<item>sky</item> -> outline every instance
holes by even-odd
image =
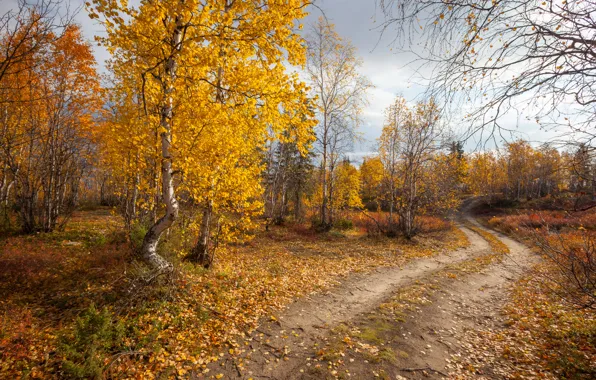
[[[376,149],[376,139],[380,136],[384,118],[384,111],[397,95],[402,95],[410,102],[415,102],[424,92],[425,88],[420,78],[415,76],[415,69],[406,53],[398,52],[391,49],[391,42],[396,36],[392,30],[382,37],[378,27],[384,18],[377,8],[374,0],[317,0],[317,5],[321,10],[311,6],[310,15],[304,21],[304,25],[316,21],[322,10],[327,18],[335,27],[340,36],[351,41],[363,62],[361,73],[368,77],[374,86],[370,91],[368,96],[369,106],[364,110],[363,123],[359,129],[363,141],[356,143],[350,156],[357,162],[362,156],[372,154]],[[92,43],[100,71],[103,71],[103,63],[110,55],[93,41],[93,36],[103,34],[102,26],[89,18],[85,10],[81,9],[75,20],[81,25],[85,36]],[[521,136],[531,141],[539,140],[543,133],[536,127],[513,115],[508,115],[508,124],[518,125],[518,129],[523,132]],[[15,4],[17,0],[0,0],[0,15]],[[82,7],[85,0],[70,0],[72,8]],[[469,141],[466,146],[470,151],[477,146],[476,141]],[[456,134],[465,129],[465,125],[452,126]]]
[[[390,105],[397,95],[403,95],[408,101],[412,101],[423,92],[423,88],[414,84],[412,80],[413,68],[407,65],[409,59],[403,54],[396,54],[391,49],[391,41],[394,36],[390,35],[381,36],[378,27],[383,19],[382,15],[375,5],[375,0],[319,0],[318,4],[330,23],[334,24],[339,35],[348,40],[355,46],[363,64],[360,72],[368,77],[374,86],[369,92],[368,100],[369,104],[363,115],[363,123],[360,127],[360,131],[363,141],[355,145],[352,157],[357,159],[363,155],[367,155],[376,150],[376,139],[381,135],[384,119],[384,110]],[[311,23],[321,16],[321,11],[315,8],[311,8],[311,13],[304,23]]]

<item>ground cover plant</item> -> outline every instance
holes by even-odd
[[[401,265],[414,258],[433,255],[467,245],[464,236],[452,233],[455,229],[450,223],[433,222],[443,227],[422,234],[415,243],[384,238],[371,238],[359,231],[334,231],[321,235],[306,226],[296,224],[285,227],[274,227],[257,235],[251,242],[222,248],[218,253],[218,265],[208,271],[176,258],[170,258],[177,263],[176,275],[167,281],[157,280],[149,286],[145,282],[147,273],[131,260],[133,253],[124,233],[122,219],[105,208],[75,213],[64,230],[30,236],[16,236],[3,239],[0,261],[2,287],[0,344],[2,349],[0,370],[3,377],[29,376],[33,378],[60,377],[137,376],[141,374],[173,374],[200,373],[209,362],[217,360],[220,352],[239,349],[243,337],[256,327],[260,318],[266,318],[297,297],[331,286],[348,273],[372,270],[377,267]],[[172,236],[164,244],[174,245]]]
[[[498,342],[495,346],[499,356],[509,362],[509,366],[516,369],[516,376],[537,376],[541,373],[549,373],[554,376],[568,378],[591,378],[596,372],[595,362],[596,356],[596,319],[594,311],[594,281],[596,277],[592,247],[595,236],[595,213],[593,209],[577,211],[563,209],[573,205],[574,199],[555,200],[551,198],[517,204],[513,207],[489,207],[483,205],[479,209],[483,221],[486,225],[504,232],[524,242],[543,258],[542,263],[513,287],[511,301],[505,306],[508,328],[498,332],[483,332],[477,342]]]

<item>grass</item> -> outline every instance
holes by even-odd
[[[256,327],[260,318],[268,317],[297,297],[332,286],[344,276],[354,272],[366,272],[380,266],[401,265],[414,258],[428,256],[467,245],[467,238],[452,233],[452,224],[435,222],[433,229],[422,233],[413,243],[398,239],[371,238],[357,228],[344,233],[317,234],[303,225],[291,224],[286,227],[272,227],[269,232],[259,232],[251,242],[223,247],[218,252],[215,268],[207,271],[169,256],[177,265],[177,275],[170,281],[161,281],[148,287],[138,280],[145,270],[133,261],[133,250],[126,240],[121,220],[107,209],[101,208],[75,213],[64,231],[26,236],[10,235],[0,241],[0,378],[18,378],[28,374],[34,377],[65,377],[68,367],[74,373],[95,373],[109,367],[109,376],[132,377],[150,373],[154,376],[167,375],[168,371],[181,372],[201,372],[209,362],[217,360],[220,352],[242,344],[242,337]],[[93,341],[93,347],[103,347],[94,358],[93,367],[83,367],[84,359],[59,348],[60,336],[80,336],[80,345],[88,341],[80,331],[93,333],[92,329],[76,330],[77,318],[92,314],[91,307],[101,310],[102,320],[111,320],[121,324],[121,342]],[[181,247],[180,236],[173,232],[164,241],[164,247]]]
[[[505,244],[493,234],[480,228],[469,222],[464,223],[466,227],[480,235],[485,240],[489,243],[489,245],[494,252],[499,255],[508,254],[510,253],[510,251],[506,244]]]
[[[385,361],[394,364],[397,362],[397,354],[391,348],[387,347],[383,349],[382,349],[377,356],[378,360],[383,361]]]
[[[374,318],[363,328],[359,331],[353,334],[354,337],[365,342],[373,344],[380,344],[384,342],[383,335],[385,333],[393,327],[388,321],[383,318],[378,318],[377,316],[373,316]]]

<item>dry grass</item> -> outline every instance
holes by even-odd
[[[594,308],[577,306],[588,301],[575,282],[576,274],[583,283],[589,273],[574,273],[570,270],[582,269],[590,258],[586,253],[591,252],[591,243],[596,237],[596,209],[579,212],[568,212],[556,210],[560,205],[550,198],[532,202],[532,207],[517,207],[513,209],[499,209],[485,215],[497,214],[484,220],[488,225],[523,241],[545,257],[543,263],[535,267],[532,274],[519,281],[513,289],[511,300],[505,308],[509,327],[500,331],[480,331],[475,338],[477,346],[490,346],[496,359],[494,365],[504,368],[510,373],[512,378],[568,378],[589,379],[596,377],[596,314]]]
[[[486,240],[493,251],[498,255],[509,254],[510,252],[509,248],[499,239],[495,235],[480,228],[476,226],[468,222],[464,225],[481,236]]]
[[[133,297],[127,293],[135,276],[143,272],[131,260],[132,252],[125,240],[119,220],[104,209],[76,214],[65,231],[31,236],[8,237],[1,242],[0,265],[0,311],[2,318],[0,329],[0,378],[15,378],[27,375],[44,378],[66,376],[61,365],[64,356],[58,346],[58,336],[73,337],[75,318],[92,305],[106,309],[125,326],[125,334],[117,352],[108,351],[98,359],[102,365],[110,364],[110,374],[127,377],[161,374],[201,372],[210,361],[217,360],[220,351],[239,347],[240,338],[256,326],[260,318],[266,317],[295,298],[333,285],[351,272],[368,271],[380,266],[401,265],[414,258],[428,256],[470,244],[448,223],[431,222],[443,228],[419,236],[414,242],[397,239],[370,238],[358,230],[317,234],[305,226],[274,227],[268,232],[259,233],[249,244],[224,247],[218,253],[215,267],[209,272],[185,263],[178,263],[178,276],[171,282],[155,284],[148,289],[136,289]],[[119,353],[134,352],[134,355],[111,356]]]

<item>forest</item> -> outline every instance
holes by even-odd
[[[595,74],[596,2],[589,0],[375,0],[364,6],[372,15],[359,14],[360,0],[88,0],[10,0],[0,6],[0,379],[397,379],[446,378],[460,379],[591,378],[596,377],[596,93],[591,79]],[[380,75],[375,59],[397,61],[421,82],[410,87],[403,67]],[[342,35],[356,19],[369,33],[366,47],[357,34]]]

